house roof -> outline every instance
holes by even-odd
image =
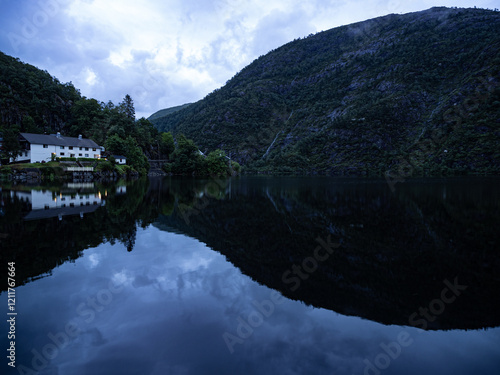
[[[43,144],[61,146],[85,147],[94,148],[100,148],[100,146],[92,140],[83,138],[82,139],[71,137],[62,136],[58,136],[53,134],[49,135],[26,133],[19,133],[27,141],[32,144]]]
[[[120,155],[111,155],[116,159],[126,159],[126,156]]]

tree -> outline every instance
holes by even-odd
[[[120,104],[121,111],[127,116],[130,120],[135,121],[135,110],[133,100],[128,93]]]
[[[146,174],[150,167],[147,157],[144,154],[141,149],[137,144],[136,140],[132,136],[128,136],[125,142],[126,150],[125,154],[127,158],[127,164],[134,168],[137,171],[142,174]]]
[[[192,140],[186,138],[182,133],[177,136],[177,147],[172,154],[173,163],[172,166],[172,172],[176,174],[191,174],[198,173],[202,174],[202,168],[203,162],[197,146],[196,146]]]
[[[208,174],[212,176],[223,176],[227,175],[228,167],[228,161],[226,157],[225,152],[219,149],[210,152],[207,157],[206,161]]]
[[[29,115],[28,115],[24,117],[23,116],[22,124],[22,128],[24,132],[31,133],[40,133],[40,131],[36,126],[34,119]]]
[[[120,138],[117,134],[110,136],[106,141],[105,146],[106,150],[114,154],[119,155],[125,155],[127,151],[127,145],[124,139]]]
[[[170,132],[162,132],[160,138],[159,145],[160,159],[162,159],[165,157],[168,159],[175,149],[175,144],[173,136]]]
[[[75,102],[71,109],[71,115],[72,117],[69,135],[77,137],[76,136],[82,134],[93,137],[95,141],[99,143],[104,141],[104,134],[103,129],[104,121],[104,115],[101,103],[94,99],[89,99],[83,98]]]
[[[1,151],[1,158],[10,160],[12,158],[14,161],[21,153],[21,146],[19,142],[19,128],[16,124],[15,126],[4,127],[2,134],[3,138],[3,143]]]

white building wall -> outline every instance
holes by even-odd
[[[69,207],[89,205],[100,205],[102,201],[98,194],[85,194],[65,195],[60,194],[54,195],[50,192],[44,192],[32,190],[32,210],[41,209],[58,208],[65,207]]]
[[[47,162],[51,161],[51,157],[52,153],[56,153],[57,156],[57,151],[58,146],[51,145],[47,145],[45,149],[42,144],[31,144],[30,147],[31,155],[31,159],[29,160],[33,163],[45,161]]]

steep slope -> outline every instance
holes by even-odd
[[[391,15],[322,32],[307,38],[293,41],[259,58],[240,72],[225,85],[202,100],[163,118],[160,129],[184,134],[195,141],[204,151],[220,148],[249,169],[285,172],[339,174],[381,175],[389,171],[405,175],[420,174],[500,172],[500,154],[497,146],[500,139],[500,13],[488,10],[433,8],[426,11],[401,15]]]
[[[61,131],[67,123],[70,116],[70,109],[73,103],[81,99],[80,92],[70,83],[63,84],[46,72],[0,52],[0,127],[9,128],[14,125],[18,125],[22,131],[31,132],[50,132]]]
[[[187,103],[182,105],[181,105],[164,109],[158,111],[148,117],[148,120],[154,124],[155,126],[160,127],[162,126],[162,119],[169,115],[187,107],[192,103]]]

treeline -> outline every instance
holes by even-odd
[[[80,135],[93,140],[107,149],[103,156],[120,155],[126,156],[129,167],[141,174],[146,174],[150,168],[149,160],[163,160],[167,162],[163,169],[173,174],[214,175],[231,174],[240,169],[238,165],[229,163],[223,153],[218,150],[205,157],[200,153],[194,143],[182,136],[177,137],[177,148],[172,134],[159,131],[145,118],[136,119],[133,99],[127,94],[121,103],[115,104],[110,100],[106,103],[82,96],[71,82],[64,84],[47,72],[8,56],[0,52],[0,135],[3,140],[0,158],[5,161],[15,157],[20,153],[19,132],[43,134],[51,134],[59,132],[64,136],[76,137]]]

